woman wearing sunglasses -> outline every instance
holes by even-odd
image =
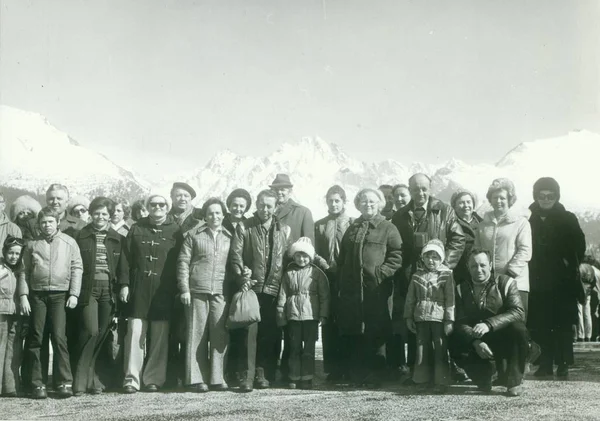
[[[68,213],[72,216],[81,220],[87,223],[90,222],[90,216],[89,211],[90,201],[86,198],[82,196],[74,196],[69,199]]]
[[[560,202],[560,186],[554,178],[544,177],[536,181],[533,188],[534,203],[529,207],[531,211],[530,222],[532,230],[533,246],[532,258],[529,264],[530,272],[530,310],[527,324],[533,339],[540,345],[542,353],[539,359],[539,368],[535,373],[535,377],[552,377],[554,373],[554,364],[558,365],[556,373],[558,378],[568,378],[568,366],[574,362],[572,325],[577,324],[578,318],[577,304],[579,295],[583,292],[578,276],[578,266],[585,253],[585,237],[574,214],[567,211]]]
[[[177,291],[176,274],[176,264],[182,240],[181,230],[173,217],[168,214],[171,204],[169,194],[151,194],[145,204],[150,214],[132,226],[126,238],[126,250],[121,256],[119,266],[120,300],[128,305],[125,314],[128,318],[128,328],[125,340],[125,366],[124,393],[135,393],[144,385],[146,392],[156,392],[162,387],[166,379],[168,352],[169,322],[174,297]],[[147,334],[152,338],[147,349],[147,358],[144,366],[144,352]]]

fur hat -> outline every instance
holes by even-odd
[[[83,196],[79,195],[75,195],[75,196],[70,197],[68,206],[67,211],[69,215],[70,215],[74,207],[81,205],[88,209],[90,204],[90,200]]]
[[[427,252],[432,251],[436,252],[441,258],[442,261],[446,260],[445,259],[445,249],[443,244],[440,240],[436,239],[432,239],[424,246],[421,253],[422,258]]]
[[[557,200],[560,200],[560,186],[554,178],[550,177],[542,177],[535,182],[533,186],[533,197],[536,201],[541,190],[548,190],[554,192],[557,196]]]
[[[172,201],[170,196],[171,195],[160,191],[151,191],[151,192],[147,198],[145,204],[147,210],[150,211],[151,208],[149,204],[153,198],[157,197],[161,197],[162,198],[166,201],[167,205],[167,211],[171,210],[172,205]]]
[[[36,217],[42,207],[38,201],[32,197],[28,195],[19,196],[11,205],[9,213],[11,221],[15,221],[19,213],[25,210],[29,210],[33,212]]]
[[[296,252],[302,252],[306,254],[310,257],[311,261],[314,260],[315,254],[315,250],[313,246],[310,238],[306,237],[301,237],[295,242],[290,246],[289,253],[292,258]]]

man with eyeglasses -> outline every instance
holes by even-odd
[[[409,177],[409,192],[412,200],[403,208],[397,211],[392,218],[392,222],[398,229],[402,238],[402,266],[395,276],[393,320],[402,326],[403,336],[408,345],[407,365],[413,367],[416,349],[415,336],[408,331],[402,318],[404,304],[410,280],[412,276],[416,271],[422,249],[429,240],[437,239],[443,242],[446,252],[444,264],[451,269],[455,267],[464,252],[466,241],[465,235],[457,220],[456,216],[452,207],[431,196],[431,178],[421,172]],[[394,352],[404,352],[404,343],[402,343]]]
[[[15,223],[11,222],[9,218],[5,212],[6,207],[6,203],[4,195],[0,192],[0,244],[4,244],[5,239],[10,235],[17,238],[22,238],[22,234],[21,230]]]

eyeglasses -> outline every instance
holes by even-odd
[[[166,203],[162,202],[152,202],[148,204],[151,208],[155,208],[157,207],[164,208],[168,205]]]
[[[546,200],[553,201],[557,199],[556,194],[552,193],[546,194],[539,193],[541,194],[538,194],[538,200]]]

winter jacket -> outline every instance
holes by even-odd
[[[16,313],[17,307],[17,278],[12,269],[0,257],[0,314],[5,315],[11,315]]]
[[[162,225],[155,225],[149,217],[142,218],[132,226],[126,239],[125,251],[121,256],[118,267],[118,279],[121,286],[130,286],[130,294],[127,308],[125,312],[128,317],[150,320],[169,320],[172,307],[177,292],[176,265],[179,252],[183,238],[180,227],[169,214]]]
[[[470,279],[456,286],[456,307],[454,335],[458,336],[465,344],[477,339],[473,332],[473,327],[477,324],[483,322],[487,324],[491,331],[496,331],[502,329],[515,322],[524,322],[525,314],[517,286],[516,281],[508,276],[504,275],[493,276],[493,274],[484,286],[481,298],[473,297],[473,283]]]
[[[25,269],[24,274],[19,280],[19,295],[29,295],[29,291],[68,291],[70,295],[79,297],[81,288],[83,266],[79,247],[73,238],[59,231],[48,240],[40,237],[28,242],[24,250],[23,259]]]
[[[190,232],[185,238],[177,262],[177,278],[179,291],[182,293],[209,294],[213,295],[220,294],[228,295],[227,284],[230,278],[227,274],[227,261],[231,245],[232,235],[229,230],[222,228],[215,237],[209,226],[205,225]]]
[[[466,241],[464,232],[458,221],[453,209],[448,205],[433,197],[429,197],[427,205],[425,220],[419,227],[415,227],[416,222],[414,213],[415,206],[413,201],[395,213],[392,222],[398,229],[402,238],[402,270],[396,274],[396,285],[401,296],[405,296],[411,276],[416,272],[422,247],[415,246],[415,232],[424,232],[427,238],[423,239],[423,245],[432,239],[439,239],[444,244],[446,253],[445,265],[451,269],[455,268],[464,252]]]
[[[315,240],[314,237],[314,224],[312,214],[310,210],[291,199],[289,199],[286,203],[278,206],[275,212],[275,215],[281,224],[287,225],[290,229],[290,243],[293,243],[301,237],[309,237],[314,245]]]
[[[87,225],[87,223],[80,219],[66,213],[65,212],[65,216],[61,219],[58,227],[59,231],[60,231],[74,238],[77,232]]]
[[[577,268],[584,255],[586,246],[585,236],[580,227],[576,216],[572,213],[567,211],[562,204],[556,203],[552,210],[548,211],[545,221],[541,219],[542,212],[538,205],[535,203],[530,206],[531,214],[529,221],[531,225],[532,247],[532,255],[529,263],[531,292],[561,290],[563,285],[577,285]]]
[[[235,232],[237,225],[237,223],[235,227],[231,221],[230,216],[228,213],[223,220],[222,226],[226,229],[233,235]],[[246,217],[242,217],[242,222],[246,221],[247,219]]]
[[[75,238],[80,250],[83,266],[83,271],[80,296],[77,305],[82,307],[88,305],[93,289],[95,285],[97,244],[96,239],[96,232],[92,224],[89,224],[76,234]],[[117,279],[116,281],[118,263],[125,243],[125,239],[113,229],[109,228],[106,233],[104,244],[106,248],[109,277],[113,302],[115,302],[114,290],[116,289]]]
[[[264,293],[275,297],[278,295],[283,272],[285,256],[290,245],[290,228],[278,221],[274,216],[268,234],[264,235],[262,223],[256,215],[237,225],[232,242],[230,256],[230,268],[236,279],[237,285],[241,286],[245,281],[243,277],[243,268],[247,265],[252,271],[252,279],[258,282],[251,288],[257,293]],[[272,238],[272,249],[268,250],[270,242],[268,238]]]
[[[342,335],[355,335],[359,334],[386,335],[391,333],[391,316],[394,273],[399,269],[402,263],[401,238],[395,226],[379,214],[366,221],[362,216],[353,222],[345,233],[341,245],[337,265],[338,297],[336,307],[337,324]]]
[[[404,312],[404,318],[408,319],[412,319],[416,322],[434,322],[453,321],[455,304],[453,275],[451,270],[442,264],[436,271],[418,270],[413,276],[408,290]]]
[[[204,225],[203,216],[201,210],[192,206],[187,210],[180,214],[175,214],[172,209],[169,213],[173,218],[177,224],[181,227],[182,234],[184,238],[190,232],[194,229]]]
[[[324,259],[329,267],[335,269],[337,259],[339,255],[340,245],[344,234],[354,220],[343,212],[337,215],[330,215],[321,219],[315,223],[315,252]]]
[[[475,246],[489,250],[492,254],[492,266],[495,274],[506,274],[516,279],[518,291],[529,291],[529,273],[528,264],[532,254],[531,226],[525,217],[516,215],[510,211],[498,221],[494,215],[494,211],[485,213],[483,220],[479,225],[476,235]]]
[[[459,283],[470,278],[468,267],[468,261],[470,253],[474,245],[477,229],[482,219],[475,211],[472,215],[472,220],[468,222],[460,218],[456,219],[461,226],[465,235],[465,249],[458,263],[453,270],[453,272],[455,283]]]
[[[22,238],[22,233],[20,228],[14,223],[10,221],[8,217],[4,212],[0,212],[0,248],[1,248],[9,234],[10,235],[18,238]]]
[[[284,324],[288,321],[296,321],[317,320],[329,317],[329,303],[330,299],[328,281],[324,272],[314,265],[310,264],[302,268],[298,267],[295,263],[290,263],[287,268],[282,280],[277,303],[277,316],[280,324]]]

